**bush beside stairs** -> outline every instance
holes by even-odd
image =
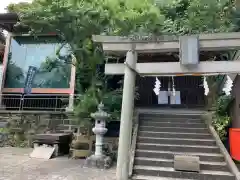
[[[203,119],[201,114],[187,113],[177,114],[173,112],[168,114],[144,113],[139,113],[138,128],[132,173],[132,179],[135,180],[187,180],[191,179],[204,180],[236,180],[235,176],[232,172],[218,146],[213,135],[209,131],[208,127]],[[200,157],[200,173],[192,172],[175,171],[174,166],[174,154],[192,155]]]

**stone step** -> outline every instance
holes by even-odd
[[[211,153],[220,153],[220,149],[216,146],[207,146],[189,145],[184,145],[166,144],[160,144],[142,143],[137,143],[136,148],[142,150],[150,150],[159,151],[157,150],[166,151],[182,152],[186,153],[191,152]]]
[[[1,121],[0,124],[0,128],[5,128],[6,126],[7,128],[8,122],[4,121]]]
[[[145,137],[139,136],[137,140],[138,143],[148,143],[165,144],[175,144],[194,145],[200,145],[211,146],[215,146],[216,144],[216,142],[214,140],[210,139],[194,139],[178,138],[160,138]]]
[[[59,130],[65,130],[69,129],[69,126],[71,125],[59,124],[56,128]]]
[[[204,121],[200,119],[196,119],[182,118],[161,118],[157,117],[153,118],[147,118],[139,117],[139,121],[141,125],[141,122],[145,121],[152,122],[169,122],[174,123],[172,122],[179,123],[204,123]]]
[[[208,129],[206,128],[193,128],[177,127],[163,127],[147,126],[140,126],[139,129],[140,131],[144,131],[159,132],[176,132],[174,133],[180,132],[182,133],[186,132],[191,133],[209,133]]]
[[[217,171],[201,170],[200,173],[191,172],[175,171],[174,168],[159,167],[147,166],[135,166],[133,172],[133,174],[149,176],[154,176],[168,178],[168,177],[171,178],[193,179],[200,180],[235,180],[235,177],[229,172]]]
[[[177,151],[176,152],[172,151],[156,151],[142,150],[136,149],[135,153],[135,157],[143,157],[154,158],[169,159],[173,160],[174,159],[174,155],[189,155],[198,156],[200,157],[200,161],[217,162],[225,162],[225,160],[222,154],[218,153],[201,153],[199,152],[185,153]]]
[[[4,122],[9,120],[9,116],[5,115],[7,116],[1,116],[0,118],[0,122]]]
[[[134,163],[135,165],[150,166],[165,167],[169,167],[174,168],[174,160],[172,159],[161,159],[151,158],[137,157],[136,159],[135,157]],[[205,170],[218,171],[222,171],[229,172],[229,169],[226,163],[224,162],[209,162],[201,161],[200,164],[200,170]]]
[[[130,179],[135,180],[192,180],[190,179],[186,179],[184,178],[185,179],[181,178],[170,178],[166,177],[168,178],[162,177],[148,176],[139,175],[135,175]]]
[[[140,121],[139,125],[142,126],[147,126],[164,127],[176,127],[193,128],[205,128],[207,127],[204,123],[200,122],[202,123],[188,122],[179,122],[164,120],[165,121],[160,120],[162,121],[153,121],[144,120]]]
[[[187,119],[185,118],[194,119],[200,119],[202,118],[201,115],[189,114],[176,114],[178,113],[174,114],[155,114],[153,113],[149,114],[145,113],[145,114],[140,113],[139,116],[139,117],[146,118],[156,118],[154,117],[161,118],[183,118]]]
[[[138,136],[146,137],[150,137],[159,138],[159,137],[164,138],[179,138],[196,139],[213,139],[211,134],[209,133],[183,133],[167,132],[159,132],[143,131],[139,131],[138,134]]]

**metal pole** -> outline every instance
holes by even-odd
[[[118,151],[117,166],[117,170],[116,174],[117,180],[128,180],[129,170],[129,163],[130,157],[129,157],[131,141],[132,125],[133,113],[134,107],[134,103],[135,83],[136,73],[133,69],[137,68],[136,67],[137,57],[137,53],[134,51],[128,51],[126,57],[126,62],[125,71],[123,90],[122,106],[121,117],[120,127],[119,144]]]

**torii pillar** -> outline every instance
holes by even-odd
[[[136,51],[128,51],[126,55],[125,67],[124,74],[124,82],[123,89],[122,104],[121,117],[120,126],[119,145],[118,149],[117,166],[117,170],[116,174],[117,180],[128,180],[129,173],[130,149],[131,143],[132,123],[134,107],[134,103],[135,85],[136,72],[134,70],[136,67],[137,59],[137,55]]]

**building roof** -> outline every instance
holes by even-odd
[[[5,47],[5,45],[1,44],[0,45],[0,55],[4,53]]]
[[[0,56],[4,51],[5,47],[4,43],[5,45],[5,37],[0,28]]]
[[[9,32],[14,32],[14,28],[15,24],[19,21],[19,18],[17,14],[15,13],[0,13],[0,28],[1,28]]]
[[[5,30],[9,32],[15,33],[24,32],[28,32],[29,30],[29,28],[27,27],[19,26],[18,22],[20,21],[19,17],[17,13],[0,13],[0,28]]]
[[[0,28],[0,43],[5,43],[5,37],[3,33],[3,31],[2,33]]]

